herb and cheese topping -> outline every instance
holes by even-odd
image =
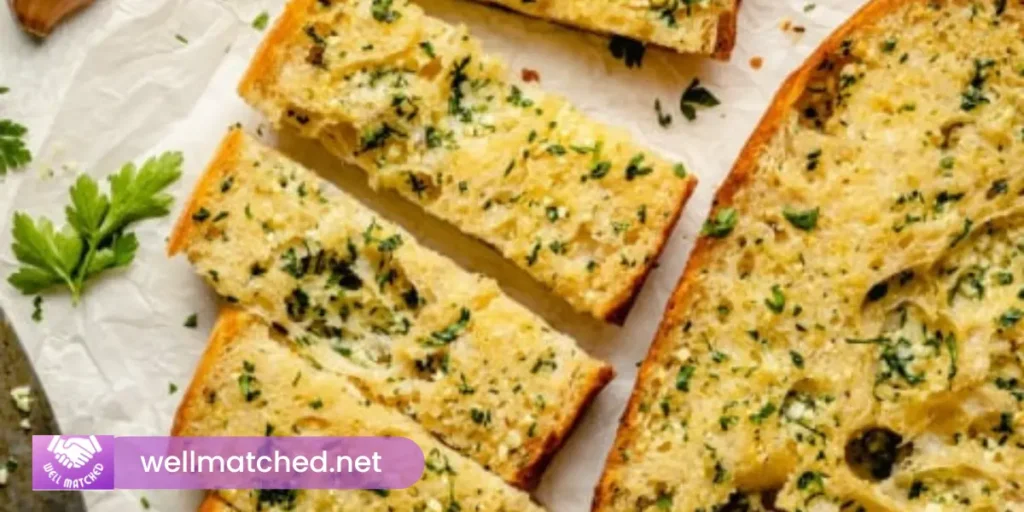
[[[335,154],[367,171],[373,187],[394,189],[429,212],[492,245],[579,310],[603,319],[621,317],[656,259],[696,181],[682,164],[672,163],[637,145],[625,131],[593,122],[561,98],[528,86],[507,83],[504,63],[486,54],[466,30],[427,16],[418,6],[402,1],[384,3],[368,0],[327,1],[297,0],[292,2],[254,61],[240,93],[278,124],[284,124],[320,141]]]
[[[211,343],[176,417],[174,436],[387,436],[409,438],[420,446],[426,459],[426,468],[420,480],[408,489],[384,491],[274,490],[226,490],[217,492],[220,497],[238,511],[307,511],[342,510],[382,512],[401,511],[461,511],[538,512],[543,510],[531,502],[527,494],[506,484],[477,464],[440,443],[415,422],[397,412],[363,399],[351,382],[335,373],[317,368],[315,364],[289,347],[279,334],[256,317],[232,309],[223,313],[215,328]]]
[[[551,0],[544,1],[527,0],[477,0],[498,5],[533,16],[597,32],[619,35],[669,48],[682,53],[705,54],[728,54],[732,48],[733,42],[725,32],[734,30],[727,25],[734,23],[738,2],[734,0]]]
[[[837,35],[834,46],[797,75],[800,94],[759,148],[749,168],[741,166],[708,221],[703,238],[646,363],[599,491],[597,510],[644,511],[744,510],[855,511],[1020,510],[1024,505],[1024,321],[1024,177],[1017,169],[1024,156],[1024,10],[1018,2],[949,0],[875,3],[872,17]]]
[[[220,295],[265,319],[281,336],[290,339],[296,352],[323,368],[350,377],[372,401],[390,406],[418,421],[447,444],[514,483],[523,485],[538,474],[547,453],[557,447],[587,402],[611,377],[610,367],[586,355],[570,338],[553,330],[544,321],[504,295],[494,281],[465,271],[448,259],[422,247],[406,233],[339,191],[326,189],[314,174],[236,130],[229,136],[195,194],[193,204],[182,219],[189,259]],[[252,381],[244,385],[254,400],[261,391]]]

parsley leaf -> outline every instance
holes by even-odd
[[[74,271],[79,262],[83,247],[83,240],[70,226],[66,226],[60,231],[56,231],[52,223],[46,217],[35,221],[27,214],[15,212],[12,233],[13,240],[12,249],[15,256],[23,265],[8,278],[9,282],[25,294],[33,294],[57,284],[63,283],[74,288]]]
[[[700,85],[700,80],[695,78],[685,90],[681,98],[680,103],[681,110],[684,116],[690,121],[694,121],[697,116],[696,106],[708,107],[708,108],[720,105],[720,101],[708,90],[704,87]]]
[[[797,210],[787,206],[783,210],[783,215],[786,220],[795,227],[801,230],[810,231],[816,227],[821,209],[816,208],[805,210]]]
[[[24,136],[28,131],[26,127],[8,119],[0,119],[0,176],[5,175],[8,169],[15,169],[23,166],[29,163],[32,158],[31,153],[26,149],[25,145]]]
[[[704,225],[702,230],[702,234],[716,238],[723,238],[729,235],[733,231],[738,219],[737,211],[734,208],[728,207],[720,210],[712,217],[707,220]]]
[[[616,35],[611,37],[609,41],[609,49],[614,58],[621,60],[626,64],[627,68],[641,67],[645,53],[646,47],[642,42],[626,37]]]
[[[263,31],[267,26],[270,18],[268,11],[263,11],[255,17],[252,22],[252,27],[259,31]]]
[[[71,291],[73,303],[77,304],[87,281],[105,270],[126,266],[133,260],[139,243],[134,234],[124,230],[131,224],[148,218],[161,217],[167,214],[173,198],[163,191],[180,177],[182,161],[181,153],[169,152],[155,158],[149,158],[139,170],[131,162],[110,177],[110,197],[102,193],[94,179],[86,175],[80,176],[70,190],[71,204],[65,208],[67,223],[59,232],[45,216],[35,220],[25,213],[16,212],[14,217],[12,250],[22,266],[7,279],[10,284],[25,294],[33,294],[61,283]]]

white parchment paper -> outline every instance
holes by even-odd
[[[717,188],[781,81],[817,44],[866,0],[744,0],[740,16],[738,47],[729,64],[650,49],[641,69],[630,69],[610,56],[606,39],[460,0],[423,0],[427,12],[450,21],[466,23],[490,52],[504,56],[516,78],[523,67],[538,71],[544,88],[563,94],[598,119],[628,128],[644,143],[686,163],[702,180],[624,327],[608,326],[576,313],[496,253],[390,194],[371,193],[361,172],[339,164],[315,145],[283,135],[280,147],[468,269],[496,277],[506,291],[560,329],[576,337],[590,353],[614,363],[618,376],[599,397],[546,473],[535,497],[554,512],[585,512],[634,380],[637,364],[643,358]],[[80,171],[102,179],[122,165],[169,149],[185,152],[185,174],[173,190],[179,209],[228,126],[240,121],[250,132],[270,133],[235,94],[235,86],[262,36],[250,23],[259,12],[280,13],[284,0],[99,0],[40,44],[23,35],[7,12],[0,12],[0,84],[12,90],[0,98],[0,116],[28,125],[33,164],[0,180],[0,275],[4,280],[16,267],[10,248],[10,221],[15,210],[48,216],[62,225],[68,187]],[[137,226],[140,247],[134,265],[94,282],[77,308],[60,291],[45,295],[43,321],[33,323],[31,299],[0,281],[0,305],[6,310],[31,357],[66,434],[166,435],[183,389],[188,385],[216,313],[216,299],[183,259],[168,260],[163,253],[172,217]],[[85,494],[91,511],[136,511],[145,495],[156,511],[192,511],[201,497],[199,492],[117,492]],[[679,112],[679,95],[696,76],[723,101],[721,106],[700,112],[697,121],[688,123]],[[675,119],[670,128],[659,127],[653,106],[658,98]],[[199,328],[184,328],[184,319],[197,312]],[[779,28],[785,22],[807,29],[802,35]],[[750,64],[755,56],[764,60],[760,70]]]

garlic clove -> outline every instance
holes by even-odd
[[[94,0],[8,0],[12,9],[23,29],[40,38],[47,36],[60,21],[79,10],[92,4]]]

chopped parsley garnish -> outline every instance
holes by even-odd
[[[696,370],[696,366],[688,364],[681,367],[676,377],[676,389],[681,391],[688,392],[690,391],[690,381]]]
[[[448,345],[453,342],[464,332],[468,325],[471,317],[471,311],[463,306],[460,310],[459,318],[454,322],[441,330],[432,332],[429,337],[421,339],[421,343],[426,346],[437,347]]]
[[[690,121],[694,121],[697,116],[697,106],[710,108],[720,105],[720,101],[711,92],[701,85],[699,79],[695,78],[683,92],[680,103],[681,110],[684,116]]]
[[[1024,311],[1018,308],[1014,307],[1007,310],[999,316],[998,321],[999,326],[1006,329],[1012,328],[1019,323],[1022,318],[1024,318]]]
[[[799,229],[806,231],[811,231],[816,227],[819,217],[820,209],[816,208],[804,210],[797,210],[786,206],[783,210],[783,216],[790,224]]]
[[[628,68],[641,67],[646,50],[646,46],[641,42],[631,38],[616,35],[611,37],[609,41],[609,49],[613,57],[624,62]]]
[[[267,26],[270,18],[268,11],[262,11],[253,19],[252,24],[253,28],[259,31],[263,31]]]
[[[990,103],[990,101],[985,95],[983,90],[987,77],[987,70],[994,67],[996,63],[991,59],[975,59],[974,64],[975,69],[974,74],[967,88],[961,95],[961,109],[965,111],[971,111],[983,104]]]
[[[721,209],[712,217],[707,220],[704,225],[702,230],[702,234],[716,238],[723,238],[729,235],[733,230],[738,220],[738,212],[733,208],[727,207]]]
[[[658,123],[661,127],[668,128],[672,123],[673,119],[672,115],[664,112],[662,106],[660,99],[656,99],[654,106],[657,118]]]
[[[611,162],[605,161],[599,161],[594,164],[591,168],[588,176],[592,179],[601,179],[607,175],[611,168]]]
[[[197,315],[196,313],[191,313],[186,319],[183,324],[184,327],[189,328],[196,328],[198,324]]]
[[[771,287],[771,296],[764,301],[766,305],[773,313],[780,314],[784,311],[786,303],[786,298],[780,286],[776,284]]]
[[[401,17],[401,13],[396,10],[392,9],[393,0],[373,0],[371,7],[371,14],[376,21],[384,23],[392,23]]]
[[[644,166],[643,163],[645,159],[645,155],[641,153],[634,156],[627,165],[626,172],[626,180],[631,181],[638,177],[647,175],[653,173],[653,167],[649,166]]]

